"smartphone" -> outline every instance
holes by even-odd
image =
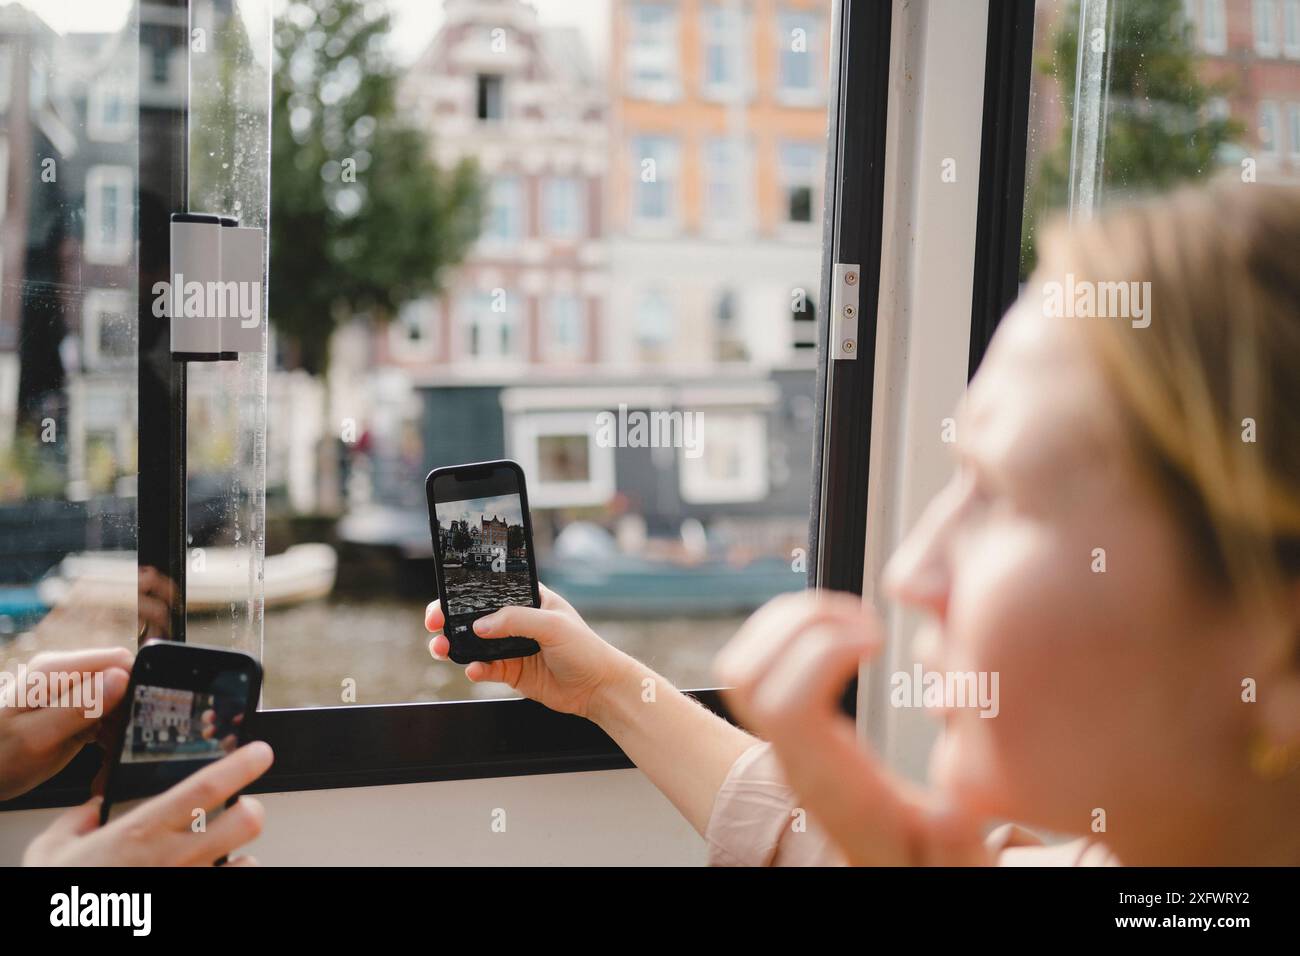
[[[153,641],[142,646],[136,656],[125,699],[129,707],[113,754],[101,811],[101,824],[162,792],[208,764],[228,754],[247,741],[260,696],[262,669],[254,657],[239,651],[168,641]]]
[[[445,619],[444,632],[450,642],[450,658],[458,664],[523,657],[537,653],[541,649],[535,640],[525,637],[479,638],[472,630],[473,621],[507,605],[541,607],[523,468],[514,461],[502,460],[437,468],[427,476],[426,484],[437,589]]]

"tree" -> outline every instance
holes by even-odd
[[[1110,5],[1113,19],[1106,37],[1088,37],[1085,42],[1106,44],[1109,58],[1105,98],[1103,167],[1100,182],[1101,193],[1111,196],[1165,191],[1179,182],[1210,175],[1244,129],[1233,120],[1207,116],[1209,100],[1225,92],[1224,85],[1202,81],[1191,23],[1187,20],[1182,0],[1143,0]],[[1021,262],[1022,279],[1030,273],[1036,263],[1036,227],[1044,216],[1068,201],[1072,141],[1068,131],[1042,159],[1025,208]],[[1073,117],[1075,109],[1075,83],[1079,54],[1079,0],[1072,0],[1051,40],[1048,57],[1039,60],[1040,71],[1059,78],[1064,116]]]
[[[327,366],[329,337],[337,326],[363,313],[385,322],[406,302],[439,291],[447,268],[461,260],[479,232],[483,214],[483,191],[475,164],[466,160],[445,171],[434,162],[426,135],[397,116],[395,101],[397,76],[383,46],[391,21],[385,7],[361,0],[290,0],[274,27],[275,68],[273,81],[270,316],[302,367],[315,374]]]

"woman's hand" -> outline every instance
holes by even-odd
[[[466,666],[466,675],[472,682],[504,682],[520,693],[556,711],[590,718],[599,693],[636,665],[634,661],[598,637],[569,604],[555,592],[541,586],[541,608],[506,606],[473,622],[476,635],[488,639],[511,636],[532,637],[541,647],[541,652],[528,657],[488,662],[473,662]],[[426,610],[425,626],[434,634],[428,648],[435,659],[447,660],[451,645],[442,630],[445,620],[438,601],[433,601]]]
[[[855,595],[811,591],[777,597],[754,614],[718,656],[714,667],[730,709],[746,727],[770,741],[795,792],[853,865],[983,865],[991,862],[978,822],[940,806],[928,793],[894,776],[858,743],[854,722],[839,708],[845,690],[863,659],[880,647],[879,628],[873,612]]]
[[[233,806],[216,815],[230,797],[263,775],[274,760],[270,746],[263,742],[253,742],[199,771],[163,793],[100,828],[99,817],[102,798],[98,797],[63,814],[28,847],[23,862],[26,866],[207,866],[257,837],[262,830],[264,811],[259,801],[242,795]],[[200,832],[194,832],[195,811],[202,809],[210,820]],[[234,859],[227,865],[254,865],[251,856]]]
[[[60,699],[47,699],[45,706],[27,707],[27,683],[14,687],[16,707],[0,706],[0,801],[23,794],[64,768],[86,743],[97,742],[107,746],[108,717],[120,703],[128,685],[133,656],[124,647],[96,650],[39,654],[27,665],[27,677],[40,672],[50,683],[50,693],[61,693]],[[102,675],[102,698],[97,696],[97,675]],[[88,674],[91,686],[82,686]]]

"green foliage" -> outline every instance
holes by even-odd
[[[275,25],[276,70],[273,83],[270,314],[278,334],[293,343],[299,363],[310,371],[322,371],[328,360],[328,338],[339,324],[361,313],[386,321],[406,302],[439,291],[445,270],[461,260],[477,236],[483,218],[483,192],[476,166],[467,160],[446,171],[433,162],[427,137],[396,115],[395,103],[397,77],[383,45],[391,23],[383,5],[357,0],[291,0]]]
[[[1168,190],[1179,182],[1211,175],[1227,153],[1226,148],[1244,132],[1237,122],[1207,116],[1208,101],[1226,92],[1226,86],[1203,81],[1191,25],[1186,19],[1182,0],[1129,0],[1113,3],[1105,116],[1101,200]],[[1022,278],[1031,273],[1036,261],[1036,227],[1047,215],[1068,202],[1071,140],[1068,128],[1042,157],[1026,203],[1021,258]],[[1047,58],[1040,58],[1038,70],[1058,78],[1066,123],[1074,116],[1075,85],[1079,56],[1079,0],[1072,0],[1051,40]]]

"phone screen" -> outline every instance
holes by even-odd
[[[507,605],[539,606],[529,518],[520,471],[511,463],[491,463],[436,471],[430,476],[429,491],[435,557],[446,622],[445,631],[453,647],[452,658],[491,659],[537,652],[535,642],[511,643],[525,639],[503,639],[507,642],[478,640],[471,627],[474,620]]]
[[[256,708],[260,686],[260,669],[252,658],[244,654],[189,645],[158,645],[142,647],[134,667],[129,692],[129,706],[118,759],[108,783],[105,817],[120,815],[140,800],[162,792],[199,769],[236,749],[246,738],[247,723]]]

